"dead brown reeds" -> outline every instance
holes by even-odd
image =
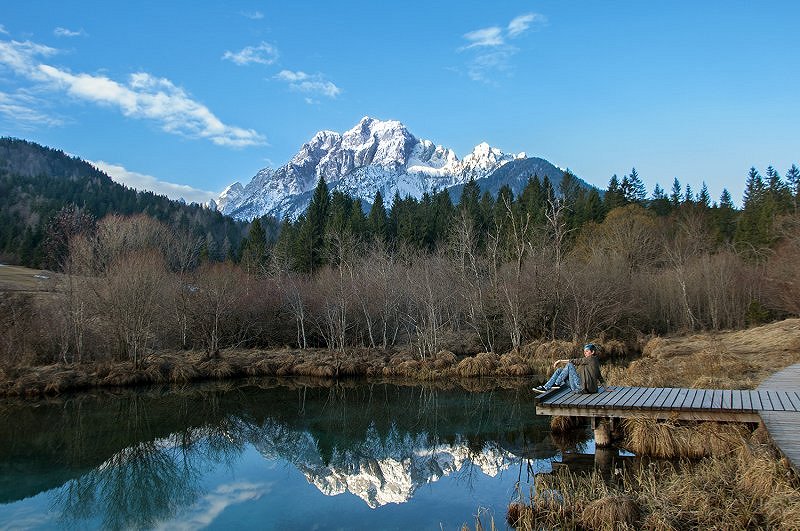
[[[702,422],[698,423],[683,423],[632,418],[623,420],[624,446],[639,456],[671,459],[682,458],[696,459],[703,457],[727,455],[738,450],[750,435],[750,430],[744,425],[733,423]]]
[[[499,357],[493,353],[485,352],[464,359],[459,362],[456,368],[458,375],[462,377],[484,377],[493,375],[499,362]]]
[[[698,461],[636,463],[611,484],[602,479],[600,472],[572,473],[563,467],[553,474],[536,476],[536,495],[529,512],[520,507],[514,508],[514,515],[521,515],[514,526],[518,529],[540,529],[545,528],[578,529],[798,529],[800,520],[800,481],[788,464],[778,457],[772,446],[760,443],[764,435],[755,432],[749,439],[743,438],[737,448],[718,457],[704,458]]]
[[[563,434],[572,430],[582,425],[583,421],[577,417],[563,416],[551,416],[550,429],[552,433],[559,434]]]
[[[639,505],[632,497],[624,494],[609,494],[588,504],[582,512],[578,520],[583,527],[594,530],[607,530],[611,531],[627,529],[638,529],[641,512]]]

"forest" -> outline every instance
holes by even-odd
[[[675,179],[669,193],[657,185],[649,196],[635,168],[621,179],[613,175],[605,192],[580,187],[568,171],[557,185],[533,175],[517,197],[505,186],[495,198],[471,182],[454,202],[446,190],[417,199],[394,197],[388,207],[379,193],[366,213],[358,200],[333,191],[320,179],[306,213],[295,221],[253,220],[239,246],[229,245],[226,253],[209,253],[208,236],[149,212],[96,215],[84,204],[66,204],[47,221],[41,244],[42,264],[62,272],[48,297],[13,292],[0,301],[0,355],[4,364],[29,365],[57,362],[128,360],[137,368],[148,352],[198,350],[213,359],[222,349],[277,348],[323,348],[343,354],[361,348],[405,351],[425,360],[445,349],[458,355],[511,352],[534,340],[626,340],[644,335],[741,328],[800,313],[800,285],[796,264],[800,254],[800,173],[794,164],[783,177],[770,166],[764,176],[751,167],[741,208],[736,208],[727,190],[713,202],[704,184],[697,193]]]

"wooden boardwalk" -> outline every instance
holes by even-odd
[[[631,417],[665,419],[709,421],[758,422],[763,421],[776,444],[796,468],[800,471],[800,363],[777,373],[768,379],[756,390],[734,390],[628,387],[608,386],[609,391],[592,394],[577,394],[566,388],[550,391],[537,398],[536,414],[568,416],[625,418]]]
[[[760,415],[767,429],[776,445],[792,464],[795,469],[800,471],[800,416],[796,412],[762,411]],[[795,395],[800,389],[800,364],[796,364],[776,373],[762,383],[758,389],[781,389],[789,392],[793,390]]]

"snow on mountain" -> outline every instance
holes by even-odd
[[[320,177],[324,177],[330,190],[338,190],[371,203],[378,190],[388,202],[396,193],[420,198],[425,192],[432,192],[468,182],[471,178],[482,179],[510,161],[525,158],[525,154],[510,155],[481,142],[473,151],[460,160],[452,150],[425,140],[416,139],[400,121],[391,120],[383,121],[364,116],[356,126],[342,134],[331,131],[320,131],[285,165],[277,169],[265,168],[258,172],[246,186],[236,183],[228,187],[219,198],[218,205],[222,212],[244,220],[267,214],[294,219],[303,212]]]
[[[255,446],[263,456],[270,459],[281,458],[291,463],[323,494],[333,496],[349,492],[360,497],[371,509],[391,503],[398,504],[409,500],[420,486],[436,482],[442,478],[455,474],[471,466],[492,478],[519,463],[521,458],[497,446],[486,445],[479,451],[471,448],[466,440],[457,440],[450,444],[431,445],[426,434],[411,435],[394,430],[382,437],[373,427],[369,430],[364,441],[354,447],[344,451],[335,450],[328,460],[323,460],[317,442],[309,432],[301,430],[288,430],[282,425],[268,421],[263,426],[262,436]]]

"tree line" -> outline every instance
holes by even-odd
[[[754,169],[749,172],[742,209],[735,208],[726,190],[717,202],[711,202],[704,185],[698,194],[676,181],[669,196],[658,187],[648,199],[635,169],[621,179],[613,177],[605,194],[572,186],[569,172],[555,188],[548,179],[532,176],[518,197],[505,187],[495,199],[469,182],[455,204],[444,191],[419,199],[395,197],[388,209],[379,194],[367,213],[358,200],[328,189],[320,179],[308,209],[296,222],[284,221],[275,240],[258,220],[253,220],[238,255],[215,261],[203,253],[203,238],[145,215],[112,215],[84,224],[76,210],[67,214],[81,230],[69,231],[61,268],[64,273],[55,302],[5,298],[2,325],[5,357],[74,361],[127,357],[135,366],[153,349],[195,349],[215,357],[222,348],[323,347],[345,355],[350,348],[407,349],[424,359],[445,348],[458,354],[510,351],[536,339],[600,340],[706,329],[731,329],[800,313],[797,261],[800,256],[797,170],[793,165],[784,181],[770,168],[765,179]]]

